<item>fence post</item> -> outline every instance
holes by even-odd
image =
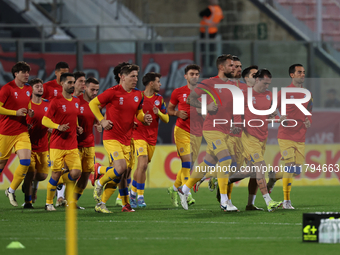
[[[17,62],[25,60],[24,59],[24,44],[23,40],[19,39],[18,41],[17,39],[16,46],[17,46],[16,49],[16,58]]]

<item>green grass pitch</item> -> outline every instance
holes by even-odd
[[[272,213],[266,212],[249,212],[244,210],[247,200],[247,188],[235,187],[232,196],[233,204],[242,211],[238,213],[226,213],[221,211],[213,193],[206,188],[202,188],[194,196],[197,202],[186,211],[181,208],[172,208],[166,189],[146,189],[145,198],[148,207],[144,209],[138,209],[133,213],[121,213],[119,207],[114,206],[116,195],[109,200],[108,207],[114,213],[110,214],[99,214],[94,211],[94,202],[91,189],[85,191],[79,202],[87,210],[78,210],[78,255],[92,254],[167,254],[266,254],[339,254],[340,244],[302,243],[302,214],[306,212],[327,211],[340,211],[339,186],[314,186],[312,187],[293,187],[291,199],[297,210],[286,210],[280,209]],[[0,255],[10,255],[65,254],[65,209],[57,208],[57,212],[47,212],[43,209],[46,196],[46,190],[39,191],[34,210],[25,210],[12,207],[1,189],[0,200]],[[26,249],[5,249],[11,241],[20,241]],[[282,187],[276,187],[271,195],[274,200],[282,199]],[[256,205],[265,208],[264,200],[259,193],[256,199]],[[16,193],[18,203],[23,203],[23,195],[19,189]]]

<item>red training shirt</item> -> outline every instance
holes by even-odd
[[[55,123],[59,125],[65,124],[69,123],[69,129],[63,132],[56,129],[53,130],[50,141],[50,149],[70,150],[78,148],[77,141],[77,118],[79,113],[79,109],[80,101],[77,97],[72,97],[70,101],[65,99],[63,95],[59,95],[51,101],[50,106],[45,116],[51,119]]]
[[[99,101],[102,106],[106,105],[106,119],[113,122],[113,127],[109,130],[104,130],[103,136],[103,140],[116,140],[125,145],[130,147],[130,143],[132,136],[132,131],[134,124],[134,118],[138,110],[142,108],[143,100],[143,96],[141,91],[136,88],[129,92],[125,91],[122,85],[117,85],[106,90],[101,94],[97,97]]]
[[[156,145],[157,141],[158,132],[159,120],[160,119],[158,115],[154,114],[153,109],[155,105],[163,114],[167,113],[166,107],[162,96],[156,93],[150,97],[148,97],[144,95],[143,106],[143,112],[145,113],[147,112],[152,115],[153,120],[152,121],[149,127],[140,122],[139,120],[135,119],[137,123],[137,127],[133,132],[133,139],[136,140],[143,140],[147,142],[148,144],[152,145]]]
[[[78,119],[78,123],[83,129],[83,133],[77,137],[78,143],[78,148],[89,147],[94,147],[94,143],[93,126],[96,120],[94,115],[89,107],[89,103],[84,99],[83,95],[81,95],[78,97],[80,101],[80,105]]]
[[[50,101],[54,98],[58,96],[59,95],[61,95],[63,90],[62,86],[57,83],[56,79],[49,81],[43,84],[43,86],[44,92],[42,97]]]
[[[32,89],[30,85],[26,84],[21,88],[17,86],[14,80],[1,87],[3,88],[0,91],[0,101],[4,104],[1,106],[9,110],[14,110],[16,111],[22,108],[28,109],[30,98],[32,93]],[[0,135],[15,136],[28,131],[27,128],[26,117],[24,116],[0,115]]]
[[[49,107],[50,103],[48,100],[45,99],[44,98],[40,104],[36,104],[31,101],[31,108],[34,112],[34,115],[32,119],[28,115],[26,116],[27,124],[31,125],[31,128],[29,130],[29,134],[32,146],[32,151],[35,152],[43,152],[48,151],[48,136],[47,132],[48,128],[42,125],[42,119],[46,113]]]

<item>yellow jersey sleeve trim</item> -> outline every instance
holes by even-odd
[[[58,129],[59,125],[59,124],[54,123],[51,119],[45,116],[44,116],[42,120],[42,125],[46,126],[47,128]]]
[[[90,101],[89,106],[94,115],[97,119],[99,122],[103,120],[104,118],[104,117],[101,113],[99,107],[101,104],[97,97],[95,98],[94,99]]]
[[[163,114],[158,108],[158,113],[157,114],[161,120],[165,123],[168,123],[169,121],[169,116],[166,112],[166,114]]]
[[[2,108],[3,104],[4,103],[0,102],[0,114],[3,115],[7,115],[16,116],[16,111],[14,110],[10,110],[3,107]]]

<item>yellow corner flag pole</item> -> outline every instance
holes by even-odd
[[[66,185],[66,189],[67,197],[69,202],[67,207],[66,208],[66,254],[69,255],[76,255],[78,254],[77,245],[77,215],[76,202],[74,196],[73,189],[74,191],[74,184],[72,183],[67,183]]]

